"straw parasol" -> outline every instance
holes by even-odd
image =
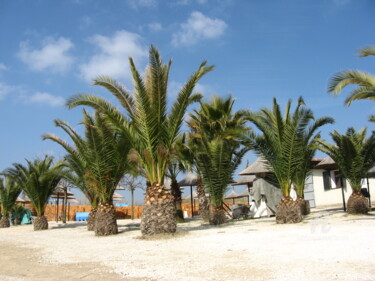
[[[235,189],[232,189],[232,190],[228,195],[224,196],[224,199],[233,199],[238,198],[239,195],[233,190]]]
[[[314,168],[316,169],[320,169],[333,170],[338,168],[336,163],[335,162],[332,158],[328,156],[318,163]]]
[[[117,192],[114,192],[112,199],[114,202],[120,202],[124,200],[126,198]]]
[[[178,181],[179,186],[183,187],[184,186],[196,186],[197,184],[197,176],[194,174],[190,172],[189,172],[185,178],[179,182]]]
[[[178,183],[180,187],[189,186],[190,186],[190,195],[189,197],[191,201],[191,209],[194,210],[194,198],[198,197],[196,196],[198,195],[194,196],[193,190],[193,186],[196,186],[197,184],[197,176],[190,172],[189,172],[185,178],[179,182]],[[194,216],[193,211],[192,212],[192,216]]]
[[[241,175],[254,175],[271,172],[271,171],[268,166],[267,168],[267,164],[266,160],[260,157],[258,157],[256,161],[244,170],[238,174]]]

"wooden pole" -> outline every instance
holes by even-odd
[[[193,211],[194,213],[193,207],[194,209],[193,196],[192,185],[190,186],[191,196],[191,203],[192,217],[194,217]]]
[[[56,222],[58,222],[58,216],[59,210],[58,212],[59,200],[59,192],[57,192],[57,196],[56,211]]]

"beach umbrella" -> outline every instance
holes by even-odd
[[[241,175],[255,175],[259,174],[268,173],[272,172],[268,166],[267,168],[267,161],[260,157],[258,157],[256,161],[248,167],[238,174]]]
[[[234,188],[232,188],[232,190],[228,195],[224,196],[224,199],[231,199],[233,200],[233,204],[235,203],[235,199],[238,198],[239,195],[234,191]]]
[[[125,197],[118,193],[119,192],[114,192],[112,199],[114,202],[119,202],[124,201]]]
[[[197,184],[197,176],[194,174],[190,172],[189,172],[185,178],[178,183],[180,187],[189,186],[190,186],[190,190],[191,206],[191,207],[193,211],[194,205],[193,186],[196,186]],[[192,210],[192,218],[194,216]]]

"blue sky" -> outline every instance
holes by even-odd
[[[90,85],[91,79],[100,74],[110,75],[125,84],[127,88],[132,89],[128,64],[128,56],[132,56],[140,70],[146,68],[148,47],[152,44],[157,46],[165,60],[173,58],[170,82],[170,94],[172,99],[181,85],[204,59],[217,68],[201,80],[197,88],[208,98],[213,94],[225,95],[232,94],[236,99],[236,109],[256,110],[271,106],[273,96],[283,105],[289,99],[296,101],[301,94],[316,116],[330,115],[336,119],[336,124],[323,128],[323,137],[329,139],[328,133],[335,129],[343,133],[350,125],[358,129],[367,125],[372,131],[373,125],[366,120],[374,110],[374,105],[367,101],[354,102],[349,109],[343,105],[347,90],[338,99],[326,94],[328,80],[337,71],[347,69],[359,69],[374,73],[375,58],[358,58],[356,52],[360,48],[375,44],[373,31],[375,26],[375,0],[287,0],[283,1],[269,0],[185,0],[169,1],[147,0],[100,1],[90,0],[36,0],[32,1],[0,0],[0,113],[1,119],[0,171],[13,164],[48,153],[61,158],[65,153],[55,143],[40,140],[43,133],[54,133],[65,138],[64,134],[53,126],[53,120],[57,118],[65,120],[78,129],[81,118],[81,109],[67,110],[64,105],[65,100],[74,94],[87,92],[101,95],[111,100],[110,95],[99,88]],[[250,154],[244,159],[255,160],[254,155]]]

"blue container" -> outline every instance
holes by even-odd
[[[76,212],[76,221],[87,221],[88,219],[89,213],[91,212]]]

